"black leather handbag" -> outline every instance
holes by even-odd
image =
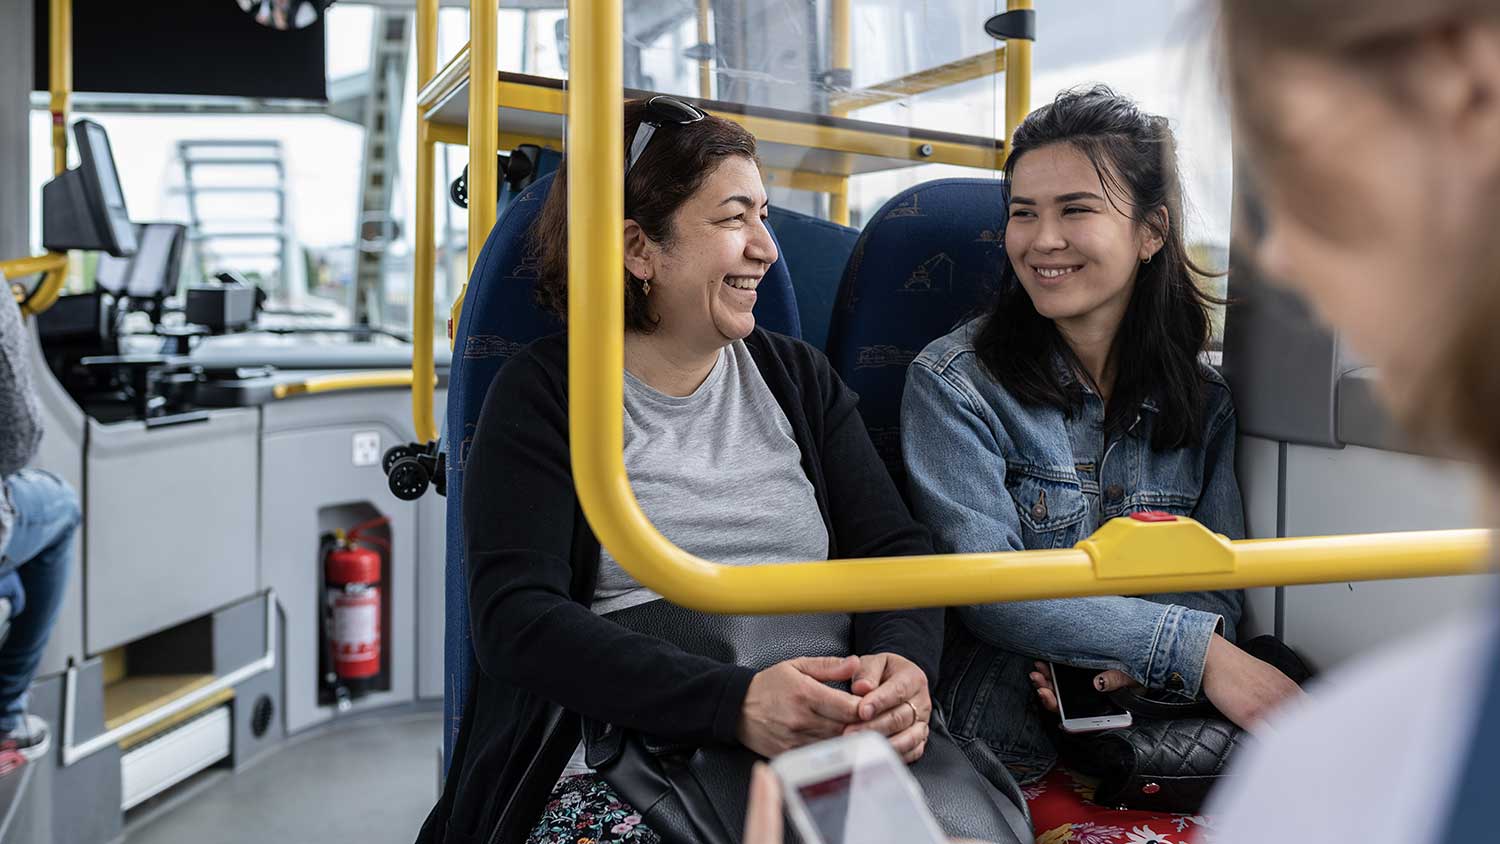
[[[751,770],[758,756],[741,746],[694,746],[668,742],[627,729],[584,719],[585,759],[667,844],[740,844]],[[695,654],[760,669],[800,656],[842,656],[848,654],[851,624],[849,615],[723,616],[696,612],[659,600],[605,616],[637,632],[659,637]],[[909,769],[922,786],[935,817],[949,836],[1002,843],[1031,841],[1030,825],[1019,790],[1001,766],[985,774],[1010,785],[1003,791],[978,772],[935,714],[925,756]],[[788,830],[787,841],[797,841],[794,831]]]
[[[1152,697],[1139,689],[1123,689],[1112,693],[1111,698],[1132,713],[1131,727],[1076,735],[1059,731],[1057,742],[1060,756],[1071,768],[1100,779],[1093,801],[1103,805],[1130,809],[1196,814],[1213,788],[1224,778],[1226,768],[1247,733],[1226,719],[1206,700],[1176,702]],[[1275,666],[1300,686],[1312,675],[1301,659],[1274,636],[1261,636],[1241,646],[1248,653]]]

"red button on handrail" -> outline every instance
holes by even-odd
[[[1177,520],[1178,516],[1162,511],[1143,511],[1131,514],[1131,518],[1137,521],[1149,523],[1153,523],[1172,522]]]

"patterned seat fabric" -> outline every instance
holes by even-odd
[[[445,440],[447,452],[447,530],[444,724],[444,758],[446,767],[461,720],[471,680],[478,668],[474,657],[469,619],[462,506],[466,455],[489,386],[503,362],[530,342],[563,329],[561,323],[534,302],[533,292],[538,272],[527,237],[551,185],[556,156],[544,160],[543,176],[513,197],[496,224],[476,261],[454,340],[454,352],[449,377]],[[770,331],[801,337],[796,300],[785,261],[780,259],[768,271],[757,291],[756,322]]]
[[[1093,803],[1095,784],[1091,779],[1060,769],[1056,769],[1040,780],[1022,788],[1032,816],[1037,844],[1189,844],[1208,840],[1209,821],[1202,816],[1113,809],[1103,807]]]
[[[859,237],[859,230],[772,205],[769,222],[775,233],[795,289],[803,339],[819,349],[826,349],[829,328],[835,299],[844,269]]]
[[[900,407],[907,366],[927,344],[988,307],[996,295],[1004,256],[1003,238],[1006,215],[1004,185],[997,179],[953,178],[927,182],[898,193],[875,214],[858,239],[842,279],[829,332],[828,355],[837,373],[860,397],[860,412],[875,444],[899,488],[905,491],[905,474],[900,455]]]

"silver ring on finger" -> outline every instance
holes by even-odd
[[[909,700],[905,701],[913,713],[913,724],[919,723],[921,719],[918,711],[914,704]]]

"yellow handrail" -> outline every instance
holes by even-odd
[[[72,82],[72,0],[51,0],[49,7],[49,107],[52,122],[51,137],[55,176],[67,170],[67,130]],[[22,296],[16,287],[12,291],[25,314],[35,315],[49,308],[58,298],[65,283],[68,260],[66,253],[49,252],[44,255],[0,261],[0,275],[14,279],[38,273],[46,273],[30,296]]]
[[[414,259],[412,326],[413,343],[411,381],[413,425],[417,441],[424,443],[437,439],[438,433],[433,407],[436,385],[434,354],[434,322],[431,304],[435,293],[435,208],[433,196],[435,187],[435,144],[429,133],[430,123],[422,117],[421,109],[416,109],[416,166],[415,179],[417,195],[414,210]],[[431,80],[436,71],[438,0],[419,0],[417,10],[417,67],[419,88]],[[415,304],[428,303],[425,308]]]
[[[67,126],[73,77],[72,48],[72,0],[51,0],[49,11],[49,106],[52,122],[51,132],[55,175],[59,175],[67,169]]]
[[[1005,107],[1005,151],[1009,154],[1014,131],[1030,111],[1032,72],[1032,41],[1022,39],[1007,39],[1005,46],[1005,76],[1006,84]],[[1029,10],[1034,8],[1033,0],[1007,0],[1007,11]]]
[[[493,0],[470,0],[469,96],[468,235],[467,269],[470,276],[486,239],[496,222],[498,194],[498,90],[493,81],[498,77],[498,4]],[[467,277],[450,308],[449,336],[450,346],[456,334],[468,285]]]
[[[49,308],[59,296],[65,281],[68,258],[66,253],[48,252],[43,255],[0,261],[0,275],[12,280],[40,273],[46,274],[38,286],[29,296],[23,294],[22,289],[17,286],[12,286],[12,293],[17,302],[21,304],[23,313],[30,315],[35,315]]]
[[[299,395],[351,390],[405,387],[412,385],[413,373],[407,370],[381,370],[380,371],[311,377],[299,382],[277,384],[273,389],[273,395],[278,400]]]
[[[1159,522],[1117,518],[1074,549],[836,561],[731,568],[703,560],[673,545],[650,523],[631,490],[622,454],[623,300],[617,287],[622,260],[623,158],[618,96],[621,86],[621,0],[592,0],[589,15],[569,15],[571,82],[569,89],[569,242],[590,247],[569,250],[569,322],[570,434],[574,480],[583,510],[600,541],[640,583],[678,604],[701,610],[728,613],[850,611],[1103,594],[1130,594],[1267,585],[1475,573],[1486,570],[1491,535],[1484,531],[1452,531],[1230,542],[1186,518]],[[1029,51],[1007,43],[1007,60],[1029,60]],[[1026,0],[1013,0],[1011,9],[1030,5]]]
[[[830,11],[830,33],[831,47],[830,54],[832,69],[836,79],[844,74],[852,74],[852,0],[832,0]],[[848,200],[848,176],[839,177],[837,189],[829,192],[829,217],[831,221],[840,225],[848,225],[850,220]],[[836,116],[847,116],[849,109],[834,104],[830,111]]]

